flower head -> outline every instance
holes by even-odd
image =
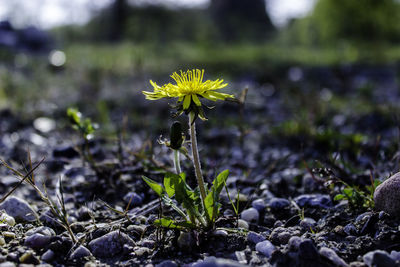
[[[200,115],[201,118],[204,117],[202,113],[202,104],[199,98],[205,98],[212,101],[222,100],[235,97],[232,95],[215,91],[217,90],[226,87],[228,83],[223,83],[223,79],[218,79],[214,81],[209,80],[203,81],[204,70],[187,70],[186,72],[180,71],[179,75],[176,71],[170,76],[177,84],[173,84],[169,83],[159,87],[155,82],[149,80],[154,89],[153,92],[142,91],[146,98],[146,99],[153,100],[157,100],[163,98],[178,98],[179,107],[178,110],[187,112],[192,111]]]

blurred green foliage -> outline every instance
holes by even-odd
[[[345,42],[349,42],[355,44],[360,47],[376,46],[382,43],[396,42],[400,41],[400,6],[400,2],[395,0],[362,0],[358,1],[346,0],[319,0],[316,5],[311,15],[305,18],[296,20],[288,27],[288,31],[284,33],[286,40],[307,45],[324,45],[330,46]]]

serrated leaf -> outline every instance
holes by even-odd
[[[218,204],[219,198],[219,196],[226,182],[227,178],[229,174],[229,170],[225,170],[222,172],[214,179],[213,184],[211,188],[204,201],[206,214],[209,221],[214,221],[218,214],[219,208],[220,205]]]
[[[142,178],[149,186],[154,192],[156,192],[158,196],[162,197],[165,191],[163,187],[159,184],[153,180],[144,176],[142,176]]]

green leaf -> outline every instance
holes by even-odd
[[[210,222],[213,222],[218,215],[220,204],[218,203],[219,199],[219,196],[226,182],[227,178],[229,174],[229,170],[225,170],[222,172],[214,179],[213,184],[211,188],[204,201],[206,213],[207,217]]]
[[[156,192],[158,196],[162,197],[165,191],[163,187],[159,184],[157,183],[153,180],[144,176],[142,176],[142,178],[149,186],[152,190]]]
[[[176,229],[180,230],[191,229],[195,228],[195,225],[192,223],[188,221],[176,221],[170,218],[162,218],[154,221],[154,223],[155,225],[165,227],[171,229]]]
[[[341,194],[339,194],[334,197],[334,201],[339,201],[345,198],[345,195]]]
[[[349,197],[353,197],[352,196],[354,192],[354,189],[352,188],[344,188],[343,191],[344,194]]]
[[[184,214],[186,213],[180,209],[173,201],[173,200],[166,195],[163,195],[161,198],[163,201],[165,205],[169,206],[177,212],[184,218],[187,220],[188,220],[188,215]]]
[[[166,173],[165,177],[164,178],[164,184],[165,190],[170,198],[171,197],[175,194],[175,183],[171,181],[175,178],[173,173]]]
[[[73,108],[68,108],[67,111],[67,115],[71,122],[72,123],[78,125],[80,125],[81,119],[81,114],[77,109]]]

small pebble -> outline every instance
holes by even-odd
[[[191,251],[192,249],[196,244],[195,240],[191,233],[185,232],[181,232],[179,236],[177,241],[179,248],[181,248],[183,250],[189,250]]]
[[[1,233],[4,235],[2,236],[13,239],[16,237],[15,233],[7,231],[5,231]]]
[[[228,236],[228,232],[224,230],[215,230],[213,233],[214,236],[223,237],[224,237]]]
[[[311,218],[304,218],[304,219],[300,221],[300,227],[305,231],[310,231],[315,232],[316,230],[316,224],[317,224],[315,220]]]
[[[252,207],[255,208],[258,212],[262,212],[265,211],[266,207],[266,205],[263,199],[254,199],[256,200],[252,201]]]
[[[293,235],[289,230],[283,227],[277,227],[271,232],[270,237],[271,241],[276,244],[287,244],[290,239]]]
[[[259,212],[254,208],[248,208],[250,209],[243,210],[241,214],[241,219],[245,220],[245,221],[250,223],[253,222],[257,223],[259,219]]]
[[[351,235],[356,235],[358,232],[357,228],[353,225],[355,224],[350,223],[346,225],[343,229],[343,230],[346,234],[350,236]]]
[[[70,256],[70,259],[79,259],[85,257],[90,256],[92,255],[90,251],[85,247],[82,245],[81,245],[76,249],[74,251]]]
[[[178,264],[177,266],[176,262],[169,260],[165,260],[160,263],[155,265],[155,267],[178,267]]]
[[[46,246],[52,242],[53,237],[47,236],[37,233],[27,237],[25,240],[24,245],[34,249],[40,249]]]
[[[322,247],[319,251],[320,255],[330,260],[335,266],[342,267],[348,267],[348,264],[341,258],[337,255],[335,251],[331,249],[326,247]]]
[[[239,219],[238,222],[238,228],[242,228],[247,230],[249,229],[249,225],[245,220]]]
[[[141,205],[143,201],[143,197],[140,195],[134,192],[128,192],[123,198],[123,199],[126,204],[130,203],[130,209]]]
[[[391,251],[390,256],[392,259],[396,261],[400,261],[400,252],[396,251]]]
[[[363,256],[363,260],[365,264],[369,267],[375,266],[384,267],[396,266],[396,265],[395,261],[391,258],[388,252],[381,250],[376,250],[367,253]]]
[[[126,234],[117,230],[112,232],[111,232],[93,240],[89,242],[88,246],[90,250],[94,256],[102,258],[111,257],[121,253],[123,250],[123,245],[126,244],[133,246],[135,245],[135,242]]]
[[[16,224],[15,219],[11,216],[4,212],[5,213],[2,213],[0,217],[0,221],[5,223],[10,226],[14,226]]]
[[[5,261],[7,262],[0,263],[0,267],[15,267],[16,266],[15,263],[9,261]]]
[[[272,198],[269,202],[268,204],[272,210],[279,211],[281,209],[283,209],[290,206],[290,201],[284,198]]]
[[[148,248],[144,247],[140,247],[134,250],[134,251],[136,255],[136,256],[140,257],[144,255],[148,255],[151,254],[152,250]]]
[[[317,258],[319,254],[312,240],[310,239],[303,239],[299,245],[299,250],[298,248],[299,253],[299,257],[300,257],[307,260],[317,259]]]
[[[256,244],[256,251],[260,252],[261,253],[268,258],[270,258],[272,254],[276,249],[276,248],[270,241],[266,240],[261,242],[260,242]]]
[[[290,251],[298,251],[300,243],[302,242],[302,239],[300,237],[296,236],[292,236],[289,240],[288,242],[288,246]]]
[[[43,254],[42,253],[41,260],[42,260],[46,262],[50,262],[54,259],[55,253],[50,249],[48,250]]]
[[[40,260],[31,252],[25,252],[19,259],[20,263],[37,264],[41,263],[40,262]]]
[[[328,208],[332,206],[332,203],[329,195],[317,194],[304,194],[294,198],[295,202],[302,208],[306,206],[324,208]]]
[[[37,214],[29,204],[24,200],[14,196],[12,196],[7,198],[4,202],[0,204],[0,210],[4,209],[8,215],[14,218],[16,222],[33,222],[37,220],[38,219],[38,215]]]
[[[267,240],[265,239],[267,238],[262,235],[258,233],[250,231],[247,235],[247,240],[252,243],[254,244],[258,244],[257,243]]]

